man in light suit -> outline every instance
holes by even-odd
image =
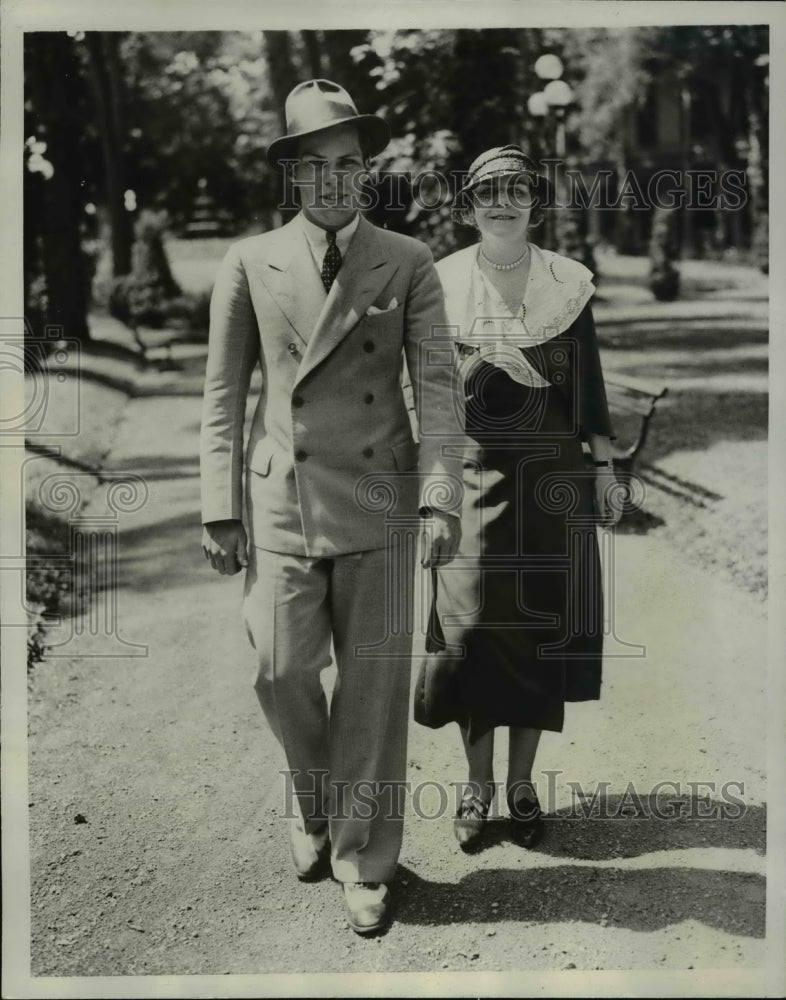
[[[407,629],[390,628],[390,616],[409,621],[412,579],[399,573],[391,517],[406,525],[424,516],[422,566],[451,560],[459,545],[460,465],[442,452],[456,428],[448,350],[439,365],[428,362],[445,324],[442,293],[429,250],[415,239],[377,229],[357,213],[367,158],[382,150],[390,139],[387,124],[375,115],[360,115],[346,90],[327,80],[313,80],[295,87],[286,102],[287,134],[269,146],[268,162],[285,164],[301,197],[301,212],[281,229],[239,241],[227,251],[213,290],[201,444],[203,548],[214,569],[230,575],[245,567],[244,621],[258,660],[256,691],[269,724],[283,748],[295,792],[296,816],[290,825],[290,846],[296,874],[305,881],[319,876],[330,862],[335,879],[342,883],[350,926],[361,935],[380,931],[390,919],[389,883],[396,871],[404,819],[396,788],[405,778],[411,637]],[[401,386],[402,351],[411,376],[420,430],[418,454]],[[244,453],[244,419],[252,369],[259,363],[263,382]],[[329,662],[332,640],[338,674],[329,707],[319,677]],[[242,476],[244,467],[248,536],[244,528]]]

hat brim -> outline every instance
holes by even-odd
[[[365,156],[375,156],[384,149],[390,141],[391,136],[388,124],[385,120],[375,115],[356,115],[332,121],[315,129],[311,129],[290,135],[279,137],[271,143],[266,152],[267,162],[272,166],[278,166],[283,159],[296,159],[298,142],[304,137],[346,124],[351,124],[358,128],[363,144]]]
[[[456,193],[454,203],[458,202],[462,197],[470,192],[481,183],[491,178],[506,176],[526,175],[534,192],[536,192],[543,203],[547,203],[553,193],[553,185],[549,179],[529,169],[520,169],[502,168],[498,170],[485,172],[482,176],[473,178],[465,183]]]

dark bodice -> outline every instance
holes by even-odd
[[[536,346],[518,349],[530,364],[549,384],[543,388],[525,385],[510,377],[507,372],[483,360],[477,360],[468,373],[464,384],[466,400],[465,428],[469,436],[489,448],[520,447],[541,436],[584,439],[591,433],[613,436],[602,377],[597,341],[591,311],[588,305],[568,329],[550,340]],[[475,348],[459,345],[459,360],[467,364]]]

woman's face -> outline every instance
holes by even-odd
[[[487,236],[513,242],[520,242],[525,239],[532,206],[532,195],[529,181],[526,175],[510,175],[481,181],[471,192],[475,221],[483,238]]]

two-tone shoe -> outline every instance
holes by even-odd
[[[470,852],[477,849],[482,839],[486,826],[489,805],[477,796],[470,795],[463,798],[454,819],[453,829],[455,837],[463,851]]]
[[[293,820],[290,824],[290,850],[294,869],[297,876],[301,881],[313,881],[320,878],[327,873],[329,867],[330,847],[327,823],[316,832],[306,832],[301,821]]]
[[[390,922],[392,897],[388,887],[385,883],[365,882],[344,882],[343,887],[348,923],[354,932],[360,935],[372,935],[385,929]]]

